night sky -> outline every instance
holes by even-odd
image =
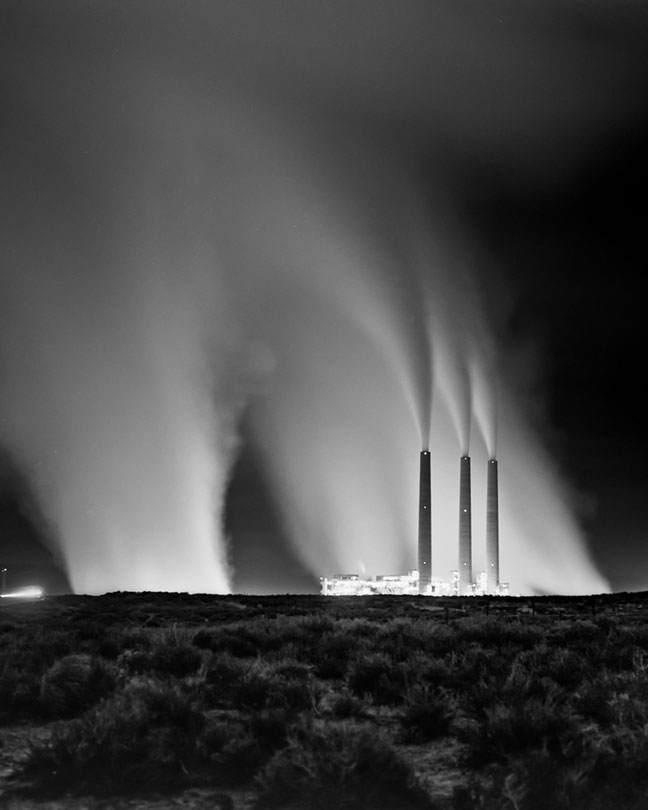
[[[551,459],[590,558],[612,591],[648,589],[648,452],[645,393],[648,139],[648,14],[642,2],[381,1],[163,2],[5,2],[0,9],[1,190],[0,287],[0,563],[9,569],[9,584],[43,583],[52,591],[70,590],[69,558],[76,554],[80,568],[105,565],[97,549],[114,543],[113,570],[133,551],[123,533],[149,530],[146,514],[156,513],[155,533],[190,531],[207,538],[198,551],[170,542],[158,556],[167,561],[205,554],[211,531],[220,535],[233,590],[248,592],[314,592],[335,557],[322,550],[330,535],[310,538],[308,554],[298,553],[310,501],[307,489],[293,502],[285,493],[310,474],[307,467],[286,468],[314,442],[324,449],[337,413],[345,413],[348,454],[404,435],[415,450],[422,440],[390,422],[401,404],[382,405],[396,384],[368,348],[379,346],[391,370],[402,361],[401,345],[413,347],[405,376],[424,412],[426,376],[434,362],[417,325],[424,317],[416,291],[420,276],[402,267],[424,253],[464,266],[477,310],[455,304],[463,288],[450,271],[423,279],[441,320],[467,320],[474,345],[483,331],[527,432]],[[345,517],[338,489],[322,490],[314,478],[313,487]],[[385,270],[365,270],[365,256],[378,256]],[[177,504],[162,496],[187,481]],[[316,408],[301,389],[324,391]],[[195,516],[210,506],[215,525]],[[122,589],[137,589],[139,580],[125,576]],[[386,458],[377,453],[365,462],[373,469]],[[160,580],[162,590],[175,590],[173,577]],[[176,589],[191,588],[189,572]],[[101,524],[101,539],[85,540]],[[150,565],[144,553],[132,567]],[[204,450],[216,445],[217,462]]]
[[[478,193],[468,202],[478,231],[519,292],[516,311],[507,328],[508,339],[513,340],[531,324],[541,349],[542,367],[537,394],[543,405],[538,417],[542,433],[582,498],[579,513],[598,564],[616,590],[645,589],[648,523],[643,505],[648,479],[644,461],[648,447],[643,426],[646,401],[641,372],[648,335],[645,313],[648,290],[645,272],[647,249],[642,233],[647,206],[642,191],[648,178],[648,162],[644,146],[648,132],[646,109],[638,106],[629,120],[608,134],[589,159],[575,171],[568,184],[549,193],[530,193],[529,189],[512,188],[506,179],[486,193]]]

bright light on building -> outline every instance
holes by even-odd
[[[364,578],[357,574],[349,574],[335,575],[331,578],[321,577],[321,594],[327,596],[403,595],[410,596],[420,595],[418,584],[420,574],[416,569],[405,575],[382,575]],[[424,595],[429,596],[438,596],[473,595],[477,596],[492,595],[509,595],[509,583],[500,583],[494,591],[487,591],[487,581],[485,572],[480,572],[475,583],[471,584],[465,593],[459,593],[459,571],[452,571],[448,580],[433,577]]]

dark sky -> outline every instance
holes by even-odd
[[[616,589],[645,588],[646,580],[648,521],[643,504],[648,482],[645,460],[648,447],[644,425],[647,400],[642,372],[648,337],[645,309],[648,298],[648,283],[645,271],[648,255],[644,232],[648,162],[645,149],[648,126],[646,109],[638,108],[630,121],[609,134],[566,186],[547,194],[512,188],[505,177],[484,193],[479,191],[467,201],[477,228],[489,250],[504,267],[520,293],[515,313],[508,326],[508,340],[515,340],[521,325],[531,323],[543,347],[542,391],[537,392],[544,401],[543,433],[583,497],[582,521],[586,527],[597,561]]]
[[[644,373],[648,343],[645,221],[648,166],[648,15],[641,2],[495,2],[398,2],[150,2],[7,2],[0,9],[2,224],[0,364],[0,560],[17,583],[43,578],[52,590],[70,586],[51,552],[71,514],[65,489],[92,478],[92,457],[113,443],[109,430],[93,445],[103,415],[128,409],[133,390],[151,390],[137,347],[153,340],[163,344],[157,363],[189,344],[165,341],[168,334],[146,307],[149,273],[130,281],[146,232],[164,254],[183,255],[179,240],[208,242],[213,260],[245,268],[270,246],[269,264],[281,262],[282,243],[297,217],[288,200],[276,198],[277,234],[261,244],[255,213],[291,171],[297,189],[313,189],[332,208],[343,199],[350,230],[381,233],[404,178],[434,214],[430,228],[457,232],[481,266],[473,274],[507,380],[518,386],[526,418],[559,467],[595,563],[614,590],[648,589],[648,533]],[[264,376],[277,359],[261,352],[249,361],[255,381],[248,398],[236,386],[215,392],[233,465],[219,504],[237,590],[315,590],[318,578],[285,538],[290,526],[259,444],[254,404],[265,395]],[[203,284],[199,269],[163,285],[164,302],[185,301],[188,315],[178,314],[174,334],[185,335],[195,319],[219,317],[218,347],[240,344],[237,317],[198,311],[186,290]],[[248,303],[279,294],[239,268],[232,286],[243,324],[261,322],[259,334],[283,337],[282,326]],[[318,250],[317,211],[304,221],[313,233],[297,249],[309,255]],[[168,170],[166,157],[190,143],[192,153]],[[52,454],[65,457],[65,475],[58,478]],[[203,203],[190,211],[183,201],[189,192]],[[115,370],[115,358],[130,355],[123,375]],[[160,224],[155,217],[157,196],[167,205]],[[151,268],[166,261],[146,253]],[[114,385],[129,393],[113,401]],[[159,391],[177,393],[174,379]],[[145,423],[148,400],[134,426]],[[258,191],[249,176],[262,172]]]

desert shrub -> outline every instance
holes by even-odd
[[[516,659],[507,673],[501,673],[499,677],[494,678],[496,683],[501,680],[501,675],[504,674],[500,694],[502,699],[510,704],[515,703],[520,704],[529,699],[536,698],[543,700],[550,698],[554,700],[563,699],[566,695],[565,690],[553,679],[546,675],[540,670],[522,666]]]
[[[636,669],[622,672],[604,671],[585,679],[574,693],[572,699],[574,707],[586,720],[594,721],[602,726],[618,725],[634,727],[642,727],[648,723],[648,678],[645,670],[638,660]]]
[[[291,729],[287,745],[275,754],[257,777],[259,793],[256,807],[269,810],[290,805],[320,810],[335,808],[352,810],[411,810],[431,807],[430,800],[415,779],[410,768],[386,741],[367,730],[345,724],[325,725],[302,724]]]
[[[611,640],[608,632],[599,624],[593,621],[585,620],[578,620],[574,621],[562,621],[548,628],[545,638],[545,642],[549,648],[568,650],[580,656],[593,665],[599,661],[602,649]]]
[[[394,705],[402,702],[408,685],[407,670],[403,665],[395,664],[386,653],[373,653],[359,658],[352,663],[348,677],[348,685],[352,692],[359,696],[370,695],[376,703]]]
[[[309,638],[315,636],[317,637],[334,630],[335,626],[334,620],[329,616],[322,613],[312,613],[298,619],[297,622]]]
[[[514,763],[512,770],[504,780],[504,784],[509,796],[521,810],[545,810],[549,807],[556,810],[593,810],[597,807],[596,792],[590,792],[586,787],[587,781],[578,765],[571,767],[565,763],[556,764],[556,758],[545,751],[534,751],[524,760]],[[603,806],[607,809],[611,806],[607,803]],[[598,809],[602,810],[602,805],[598,804]]]
[[[50,717],[65,718],[77,716],[113,691],[116,687],[117,679],[115,667],[102,658],[85,654],[73,654],[60,659],[53,664],[42,677],[40,689],[40,701],[45,713]]]
[[[213,655],[203,666],[200,672],[200,681],[206,705],[225,707],[232,705],[235,699],[236,687],[239,682],[250,669],[251,664],[226,652]]]
[[[271,694],[276,684],[276,680],[265,665],[257,664],[249,668],[237,684],[234,694],[234,706],[239,709],[250,710],[260,710],[268,704]]]
[[[648,678],[645,668],[638,665],[634,671],[610,674],[607,680],[610,691],[609,705],[613,715],[612,722],[624,727],[639,728],[648,727]]]
[[[321,618],[313,615],[295,616],[278,615],[275,620],[268,620],[263,630],[271,638],[276,637],[281,643],[277,645],[271,645],[270,650],[290,644],[294,644],[300,647],[308,645],[313,639],[330,629],[330,622],[321,622]]]
[[[394,661],[406,661],[415,653],[425,648],[425,642],[421,630],[422,624],[421,620],[415,620],[399,617],[387,622],[379,627],[375,636],[374,643],[376,651],[388,652]]]
[[[544,699],[534,697],[511,704],[500,701],[485,709],[476,722],[461,727],[460,735],[469,746],[470,750],[468,757],[471,764],[478,765],[493,761],[501,761],[510,756],[519,756],[533,750],[549,750],[555,755],[562,751],[561,737],[577,727],[577,719],[566,705],[549,696]]]
[[[609,634],[610,632],[617,631],[619,627],[619,621],[616,617],[608,615],[599,615],[596,619],[596,624],[601,630],[603,634]]]
[[[205,724],[205,719],[192,696],[181,689],[181,685],[147,679],[133,679],[125,688],[93,707],[81,717],[56,726],[48,742],[35,744],[24,766],[24,773],[42,792],[55,793],[62,791],[113,794],[125,791],[150,791],[185,784],[204,762],[197,742]]]
[[[40,676],[32,671],[19,669],[11,666],[4,666],[0,674],[0,722],[5,723],[19,720],[32,719],[40,714],[40,704],[39,700],[40,688]]]
[[[648,647],[648,627],[642,624],[642,625],[624,628],[622,632],[616,636],[623,639],[626,643],[626,644],[635,646],[645,651]]]
[[[150,645],[150,636],[142,627],[128,627],[119,632],[120,645],[124,651],[129,650],[144,649],[148,649]]]
[[[408,691],[404,708],[400,715],[400,737],[403,742],[421,744],[449,733],[451,721],[456,707],[453,698],[445,691],[432,689],[426,685],[417,685]]]
[[[620,725],[609,731],[603,733],[593,730],[580,736],[574,758],[581,772],[585,772],[584,787],[588,790],[581,790],[580,796],[596,797],[598,801],[591,804],[596,810],[606,810],[610,807],[620,807],[641,810],[645,807],[646,797],[648,793],[648,770],[645,765],[648,760],[648,738],[645,727],[628,728]],[[586,804],[583,800],[581,807],[585,810]]]
[[[154,649],[160,647],[165,648],[171,646],[187,646],[191,645],[196,634],[196,629],[183,623],[173,622],[172,624],[149,630],[145,630],[144,634],[147,639],[150,646]]]
[[[0,658],[0,721],[5,722],[33,718],[40,715],[41,709],[39,698],[42,676],[57,659],[70,653],[73,646],[71,634],[43,627],[24,626],[23,633],[10,636]]]
[[[553,652],[553,649],[548,647],[546,643],[542,642],[531,649],[518,652],[515,658],[515,665],[523,668],[528,672],[545,675],[549,669],[547,663]]]
[[[192,642],[197,648],[211,651],[215,653],[226,653],[241,658],[255,657],[260,649],[255,641],[248,633],[231,626],[227,626],[218,629],[209,629],[201,628],[194,636]]]
[[[272,708],[284,708],[294,711],[300,711],[313,708],[314,698],[314,694],[308,681],[292,678],[284,678],[275,675],[271,681],[269,694],[265,706]]]
[[[542,628],[536,624],[529,624],[517,622],[507,622],[495,617],[472,616],[459,619],[453,624],[459,643],[472,642],[491,648],[506,646],[521,649],[530,649],[541,641],[544,634]]]
[[[562,691],[555,682],[529,671],[515,661],[511,666],[490,672],[488,667],[482,669],[480,675],[475,675],[475,682],[461,681],[459,688],[453,688],[463,712],[472,717],[481,718],[486,710],[501,702],[505,702],[511,705],[520,705],[532,698],[543,700],[550,696],[556,700]]]
[[[412,680],[423,683],[432,687],[450,687],[455,685],[452,669],[449,665],[447,660],[420,654],[415,654],[410,661],[410,668]]]
[[[196,752],[201,762],[206,781],[225,787],[230,787],[248,784],[262,765],[267,761],[272,751],[264,739],[262,744],[250,727],[240,718],[207,718],[204,726],[196,739]],[[263,732],[258,735],[263,738]]]
[[[487,773],[470,773],[466,783],[454,788],[452,810],[542,810],[577,810],[577,805],[572,804],[574,797],[570,796],[563,769],[556,767],[555,760],[544,752],[533,752],[527,758],[505,765],[491,767]]]
[[[268,704],[269,707],[285,708],[294,711],[312,710],[315,706],[319,698],[321,691],[315,681],[304,681],[300,679],[288,678],[280,680]]]
[[[530,651],[519,653],[515,663],[541,679],[550,679],[567,690],[576,690],[584,680],[590,676],[593,670],[600,671],[601,669],[593,654],[588,655],[584,649],[578,651],[568,648],[549,646],[543,644]]]
[[[9,621],[0,621],[0,634],[8,634],[13,633],[16,629],[16,625]]]
[[[234,633],[240,643],[244,643],[255,652],[251,654],[256,655],[260,653],[265,654],[281,649],[289,641],[295,641],[305,638],[304,631],[285,617],[279,616],[274,620],[267,617],[257,618],[253,622],[241,623],[230,627],[230,634]],[[230,644],[237,644],[230,636]],[[227,646],[231,653],[235,650]]]
[[[152,623],[148,622],[121,631],[121,644],[124,649],[152,649],[174,646],[191,646],[198,631],[194,628],[175,622],[166,626]]]
[[[168,628],[157,628],[151,631],[128,634],[125,639],[125,649],[117,659],[120,667],[133,674],[160,674],[181,678],[196,673],[202,662],[202,653],[193,643],[195,632],[188,628],[174,625]]]
[[[443,660],[449,672],[449,681],[457,691],[471,691],[476,683],[486,676],[492,679],[503,681],[508,675],[512,662],[512,656],[506,656],[495,650],[473,647],[463,648],[459,647]]]
[[[343,678],[347,671],[350,659],[357,652],[358,646],[356,639],[341,632],[336,631],[323,634],[316,649],[315,654],[311,656],[311,660],[315,667],[315,674],[322,679],[330,679]]]
[[[501,810],[505,807],[520,810],[608,810],[613,807],[629,810],[643,810],[648,782],[648,773],[644,767],[648,756],[646,734],[633,735],[623,728],[612,735],[602,735],[594,728],[584,728],[566,735],[561,758],[546,748],[531,751],[525,756],[494,765],[487,770],[469,777],[468,783],[454,790],[453,810]]]
[[[122,651],[121,637],[116,633],[112,632],[112,633],[105,634],[98,639],[95,652],[102,657],[109,660],[116,660]]]
[[[311,678],[312,670],[312,666],[293,657],[285,656],[278,660],[272,662],[272,669],[275,674],[286,678],[298,680],[307,681]]]
[[[476,716],[481,717],[484,711],[489,708],[497,702],[501,700],[501,692],[504,680],[490,677],[485,672],[484,675],[477,680],[475,682],[470,690],[465,689],[459,693],[459,697],[462,708],[468,716]]]
[[[371,640],[372,644],[376,631],[376,622],[363,617],[340,618],[336,623],[336,628],[337,632],[345,636],[354,638],[357,645],[358,639]]]
[[[44,627],[25,627],[21,634],[13,634],[7,637],[8,642],[4,647],[0,661],[0,679],[6,674],[11,681],[13,671],[17,671],[28,679],[36,677],[39,681],[44,672],[59,658],[72,652],[74,646],[72,634],[49,629],[49,633]]]
[[[436,623],[422,622],[419,626],[420,636],[423,650],[429,654],[438,657],[442,657],[451,653],[457,647],[457,635],[454,627],[443,624]]]
[[[616,672],[621,672],[633,669],[639,650],[630,641],[626,636],[622,635],[610,636],[607,641],[598,652],[598,658],[601,667]]]
[[[293,711],[299,711],[312,708],[317,698],[317,689],[310,672],[310,668],[294,661],[284,660],[273,665],[258,659],[251,662],[245,662],[226,653],[213,656],[202,668],[199,677],[199,681],[206,705],[214,707],[227,707],[247,711],[256,711],[267,708],[284,708]]]
[[[200,628],[194,635],[192,642],[198,649],[207,650],[211,650],[213,641],[217,636],[215,630],[208,628]]]
[[[233,705],[237,708],[245,710],[257,710],[265,708],[284,708],[296,711],[312,708],[313,704],[313,697],[309,677],[285,677],[270,666],[256,661],[243,675],[239,680],[233,693]]]
[[[274,708],[253,713],[248,720],[248,728],[263,752],[272,753],[287,744],[290,725],[295,721],[295,714],[289,710]]]
[[[362,718],[366,718],[368,713],[368,705],[366,701],[353,694],[346,688],[342,688],[341,690],[328,693],[320,703],[320,711],[325,715],[330,715],[339,719]]]
[[[152,651],[152,663],[154,671],[179,678],[182,678],[195,673],[202,663],[202,656],[198,649],[187,644],[177,644],[179,645],[159,646]]]
[[[117,664],[119,668],[130,674],[141,675],[153,671],[152,653],[148,650],[127,649],[120,654],[117,659]]]
[[[44,628],[32,628],[27,638],[20,638],[20,651],[27,653],[41,673],[57,659],[73,652],[75,644],[73,634],[65,631],[42,627]]]
[[[581,683],[572,698],[572,703],[576,711],[587,721],[593,721],[605,727],[615,721],[616,716],[610,704],[612,694],[609,679],[603,673],[597,679],[587,679]]]
[[[590,674],[591,670],[589,663],[583,655],[569,649],[558,649],[552,651],[546,660],[547,674],[560,685],[568,689],[576,689],[584,679]]]
[[[90,647],[95,644],[99,638],[103,635],[105,631],[101,625],[95,618],[89,619],[82,616],[76,616],[74,624],[74,631],[76,638],[76,647],[83,645]]]
[[[623,727],[634,728],[644,728],[648,723],[648,705],[645,699],[636,695],[629,693],[623,693],[612,696],[608,702],[608,706],[612,719],[612,723]]]

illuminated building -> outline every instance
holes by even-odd
[[[446,581],[436,576],[426,583],[426,590],[420,590],[418,571],[414,570],[405,575],[379,575],[375,577],[362,577],[357,574],[338,574],[329,578],[321,577],[321,594],[327,596],[403,595],[408,596],[424,595],[429,596],[459,596],[459,572],[454,570]],[[487,572],[480,572],[477,577],[477,581],[471,585],[463,595],[509,595],[509,583],[501,583],[492,591],[487,586]]]
[[[499,534],[497,460],[489,459],[487,473],[486,556],[487,571],[479,573],[473,580],[472,563],[471,490],[470,457],[464,454],[460,462],[459,520],[459,569],[451,572],[449,579],[445,580],[432,575],[431,534],[431,498],[430,451],[423,450],[420,455],[418,534],[418,558],[419,568],[404,575],[397,574],[363,577],[357,574],[339,574],[332,577],[321,577],[321,594],[329,596],[371,595],[423,595],[427,596],[478,595],[509,595],[509,585],[499,581]]]

